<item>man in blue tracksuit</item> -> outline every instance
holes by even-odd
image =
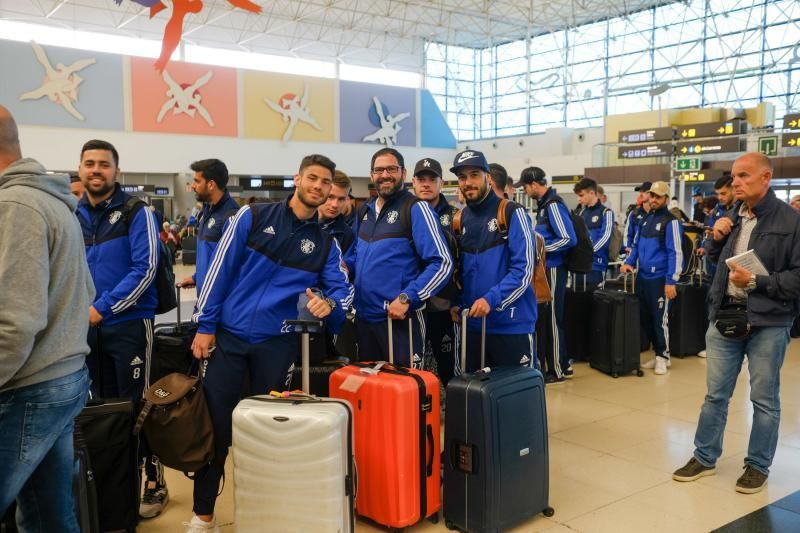
[[[395,363],[406,366],[421,362],[424,353],[423,322],[423,307],[428,299],[445,287],[452,274],[453,262],[436,216],[427,203],[418,199],[403,187],[407,172],[402,154],[393,148],[383,148],[373,155],[371,165],[371,178],[379,195],[357,212],[356,229],[357,240],[356,249],[355,307],[357,312],[357,334],[360,360],[388,360],[388,330],[387,317],[393,320]],[[413,329],[413,354],[409,354],[408,323],[399,321],[410,319]]]
[[[583,287],[587,290],[593,290],[603,281],[609,258],[609,248],[611,237],[614,227],[614,216],[613,211],[602,204],[598,196],[598,187],[596,182],[590,178],[582,178],[574,187],[580,206],[579,214],[585,221],[593,247],[594,254],[593,258],[592,273],[576,275],[576,282],[578,287]]]
[[[311,155],[304,158],[295,179],[295,193],[281,203],[258,204],[242,207],[226,229],[216,251],[193,317],[199,328],[192,347],[196,358],[209,359],[203,384],[214,428],[216,454],[211,463],[195,474],[193,516],[189,525],[192,531],[218,531],[213,514],[216,499],[232,434],[232,412],[239,400],[245,372],[248,371],[252,390],[262,393],[286,389],[299,351],[299,337],[284,325],[284,320],[296,318],[299,296],[304,293],[309,299],[307,310],[318,319],[325,318],[332,329],[340,326],[352,302],[353,288],[348,282],[338,242],[322,230],[317,221],[317,208],[325,202],[330,189],[336,165],[323,155]]]
[[[505,210],[506,227],[502,227],[498,220],[501,198],[494,193],[490,184],[490,168],[483,154],[477,151],[465,151],[456,155],[451,171],[458,177],[459,185],[467,203],[457,224],[461,261],[462,292],[457,299],[458,305],[451,309],[452,320],[460,322],[459,309],[469,307],[466,372],[477,370],[480,366],[482,318],[486,317],[486,366],[518,365],[535,367],[533,335],[537,315],[536,298],[531,284],[535,265],[534,235],[531,220],[522,206],[509,201]],[[460,338],[458,334],[456,344],[458,353]]]
[[[553,298],[551,307],[554,371],[554,378],[559,381],[564,377],[571,377],[573,373],[567,358],[564,342],[563,324],[567,277],[567,268],[565,264],[565,253],[577,244],[577,239],[566,204],[547,183],[545,172],[537,167],[529,167],[522,171],[520,180],[523,185],[526,195],[538,201],[536,230],[545,240],[547,276]]]
[[[715,191],[718,201],[717,205],[706,220],[704,225],[710,228],[729,210],[732,208],[735,202],[735,197],[733,191],[733,178],[730,176],[724,176],[715,182]],[[698,255],[702,256],[706,256],[706,248],[712,245],[713,237],[711,231],[707,231],[701,246],[697,250]],[[706,258],[706,267],[710,278],[713,278],[717,267],[717,263],[709,258]]]
[[[342,172],[337,170],[334,175],[330,193],[326,202],[321,205],[318,210],[320,224],[325,231],[336,239],[341,249],[344,261],[348,269],[349,279],[353,280],[355,268],[355,234],[343,215],[343,210],[351,189],[351,180]]]
[[[426,344],[430,344],[432,354],[437,363],[437,370],[440,379],[445,386],[454,375],[457,362],[454,346],[455,327],[450,317],[450,300],[456,285],[452,282],[438,295],[432,296],[426,307],[425,318],[425,332]],[[441,164],[433,158],[425,158],[418,161],[415,166],[412,181],[416,198],[426,201],[434,212],[446,237],[454,243],[456,238],[452,235],[452,222],[459,210],[450,204],[441,192],[443,182]]]
[[[82,147],[79,174],[85,190],[76,213],[81,226],[86,247],[86,256],[96,291],[96,297],[89,310],[90,318],[88,341],[91,351],[87,359],[94,394],[103,397],[129,397],[137,406],[149,382],[149,371],[152,352],[153,326],[158,297],[154,281],[157,271],[160,247],[158,230],[152,211],[142,202],[134,207],[129,202],[130,196],[124,193],[116,182],[119,172],[119,155],[114,146],[103,140],[90,140]],[[162,468],[147,452],[145,440],[140,450],[144,458],[147,480],[139,511],[142,517],[149,518],[159,514],[169,499]]]
[[[669,200],[669,187],[667,183],[660,181],[652,184],[649,193],[650,212],[642,222],[633,244],[632,250],[621,269],[622,273],[632,273],[638,264],[636,291],[640,301],[640,316],[642,327],[652,341],[654,350],[656,355],[655,359],[642,364],[642,368],[654,368],[657,375],[665,375],[670,364],[669,355],[669,301],[675,298],[677,294],[675,285],[681,275],[683,264],[681,241],[682,237],[682,227],[680,221],[671,214],[667,207]]]
[[[224,162],[217,159],[207,159],[192,163],[190,167],[195,173],[192,188],[198,201],[204,204],[198,223],[196,266],[196,272],[179,283],[181,287],[187,288],[196,286],[198,295],[201,291],[203,283],[218,243],[221,238],[226,222],[234,216],[240,207],[227,191],[227,185],[229,177],[228,170]]]
[[[637,200],[637,205],[627,214],[626,221],[623,237],[623,245],[626,255],[630,253],[639,226],[646,216],[649,211],[649,197],[648,193],[651,187],[651,182],[646,181],[639,186],[635,187],[635,191],[639,193]]]

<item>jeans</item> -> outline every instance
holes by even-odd
[[[707,385],[708,391],[703,404],[695,437],[695,458],[704,466],[713,466],[721,454],[723,437],[729,404],[745,355],[748,359],[751,391],[750,398],[754,408],[753,419],[747,455],[744,462],[767,475],[777,447],[780,416],[780,372],[789,340],[789,327],[770,327],[756,328],[749,338],[742,340],[729,339],[722,336],[712,323],[706,334],[707,358]]]
[[[63,377],[16,389],[0,392],[0,494],[0,517],[16,497],[18,506],[16,515],[18,527],[25,532],[79,532],[74,509],[72,483],[74,459],[73,440],[74,419],[85,405],[89,386],[88,370],[84,367],[79,371]]]

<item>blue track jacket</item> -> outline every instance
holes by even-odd
[[[625,263],[635,267],[638,259],[638,274],[644,279],[666,278],[665,285],[673,285],[679,280],[683,267],[683,260],[681,242],[683,230],[680,221],[673,216],[666,206],[656,211],[652,211],[645,217],[640,226],[630,253]]]
[[[337,240],[341,249],[343,255],[343,259],[348,270],[348,276],[350,280],[354,279],[355,267],[355,234],[349,225],[348,225],[344,216],[340,214],[336,217],[332,219],[320,220],[321,228]]]
[[[545,195],[538,202],[536,230],[545,240],[546,266],[550,268],[561,266],[564,262],[564,253],[577,244],[577,238],[566,206],[553,188],[549,188]]]
[[[359,318],[369,323],[376,323],[386,320],[388,304],[402,292],[409,296],[409,311],[419,309],[425,301],[442,289],[451,277],[453,266],[452,258],[435,215],[427,202],[419,201],[407,190],[402,190],[386,200],[380,214],[376,215],[376,198],[369,202],[361,220],[356,221],[356,290],[355,305]],[[410,209],[410,240],[407,228],[402,227],[401,213],[407,202],[414,202]]]
[[[648,214],[643,207],[636,207],[627,215],[623,239],[623,248],[630,248],[633,246],[634,240],[640,224]]]
[[[587,226],[594,253],[592,271],[605,272],[608,266],[610,241],[614,227],[614,215],[611,209],[606,208],[599,200],[594,206],[583,208],[579,212]]]
[[[341,252],[337,241],[322,230],[315,217],[307,221],[299,221],[288,204],[291,196],[281,203],[249,205],[241,208],[226,229],[219,243],[197,303],[193,319],[200,333],[216,333],[221,327],[247,343],[255,344],[287,332],[283,326],[284,320],[297,318],[298,297],[309,288],[319,288],[325,296],[334,299],[337,305],[327,320],[328,329],[336,333],[339,329],[353,300],[353,289],[347,280],[347,273],[342,265]]]
[[[103,316],[103,324],[110,325],[136,319],[154,319],[158,298],[156,287],[153,283],[156,275],[160,251],[159,234],[153,214],[147,206],[138,210],[129,227],[124,213],[126,201],[131,197],[122,191],[120,185],[116,183],[114,192],[110,198],[95,207],[91,207],[86,194],[80,201],[76,213],[81,226],[85,243],[87,260],[96,290],[96,298],[92,306]]]
[[[535,264],[535,241],[531,220],[523,206],[517,206],[508,220],[508,234],[504,236],[498,231],[497,210],[501,199],[491,192],[478,205],[465,207],[462,213],[459,243],[461,253],[463,289],[458,302],[459,307],[466,308],[480,298],[485,298],[493,310],[486,316],[486,331],[491,334],[528,334],[533,333],[537,316],[537,305],[534,291],[531,285]],[[468,330],[481,331],[481,319],[471,317],[468,321]]]
[[[196,271],[193,275],[196,285],[197,295],[201,292],[203,283],[218,243],[222,236],[226,222],[234,217],[240,206],[226,191],[223,196],[217,204],[213,205],[205,203],[198,223],[197,252],[196,259]]]

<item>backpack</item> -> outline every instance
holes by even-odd
[[[158,315],[166,313],[176,308],[178,304],[175,286],[175,276],[172,267],[171,253],[168,247],[158,238],[159,250],[158,266],[154,282],[157,290],[158,302],[154,313]],[[132,221],[141,209],[147,206],[145,202],[135,196],[131,196],[124,205],[123,210],[123,216],[129,229]]]
[[[609,244],[609,254],[608,261],[611,262],[615,262],[619,259],[623,243],[623,238],[622,231],[620,230],[618,222],[615,220]]]
[[[582,217],[573,211],[567,210],[576,236],[577,241],[576,245],[568,249],[565,253],[565,264],[570,272],[577,273],[591,273],[594,259],[594,249],[589,234],[588,228]],[[552,199],[543,206],[543,209],[547,209],[551,203],[560,203],[566,205],[559,199]]]
[[[535,253],[536,263],[531,283],[536,295],[537,303],[545,303],[552,300],[552,294],[547,280],[545,267],[546,255],[543,238],[539,234],[534,232],[535,238]],[[508,221],[513,214],[514,209],[522,206],[504,198],[500,200],[496,216],[498,227],[498,231],[503,240],[507,240],[508,236],[509,226]],[[458,211],[453,217],[451,227],[455,235],[460,235],[462,229],[461,224],[462,211]]]

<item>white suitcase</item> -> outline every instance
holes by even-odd
[[[260,396],[243,399],[233,412],[233,449],[235,513],[236,532],[316,532],[349,533],[355,531],[354,518],[355,480],[353,452],[352,412],[348,402],[296,394],[283,398]],[[307,361],[307,333],[303,333],[303,361]]]

